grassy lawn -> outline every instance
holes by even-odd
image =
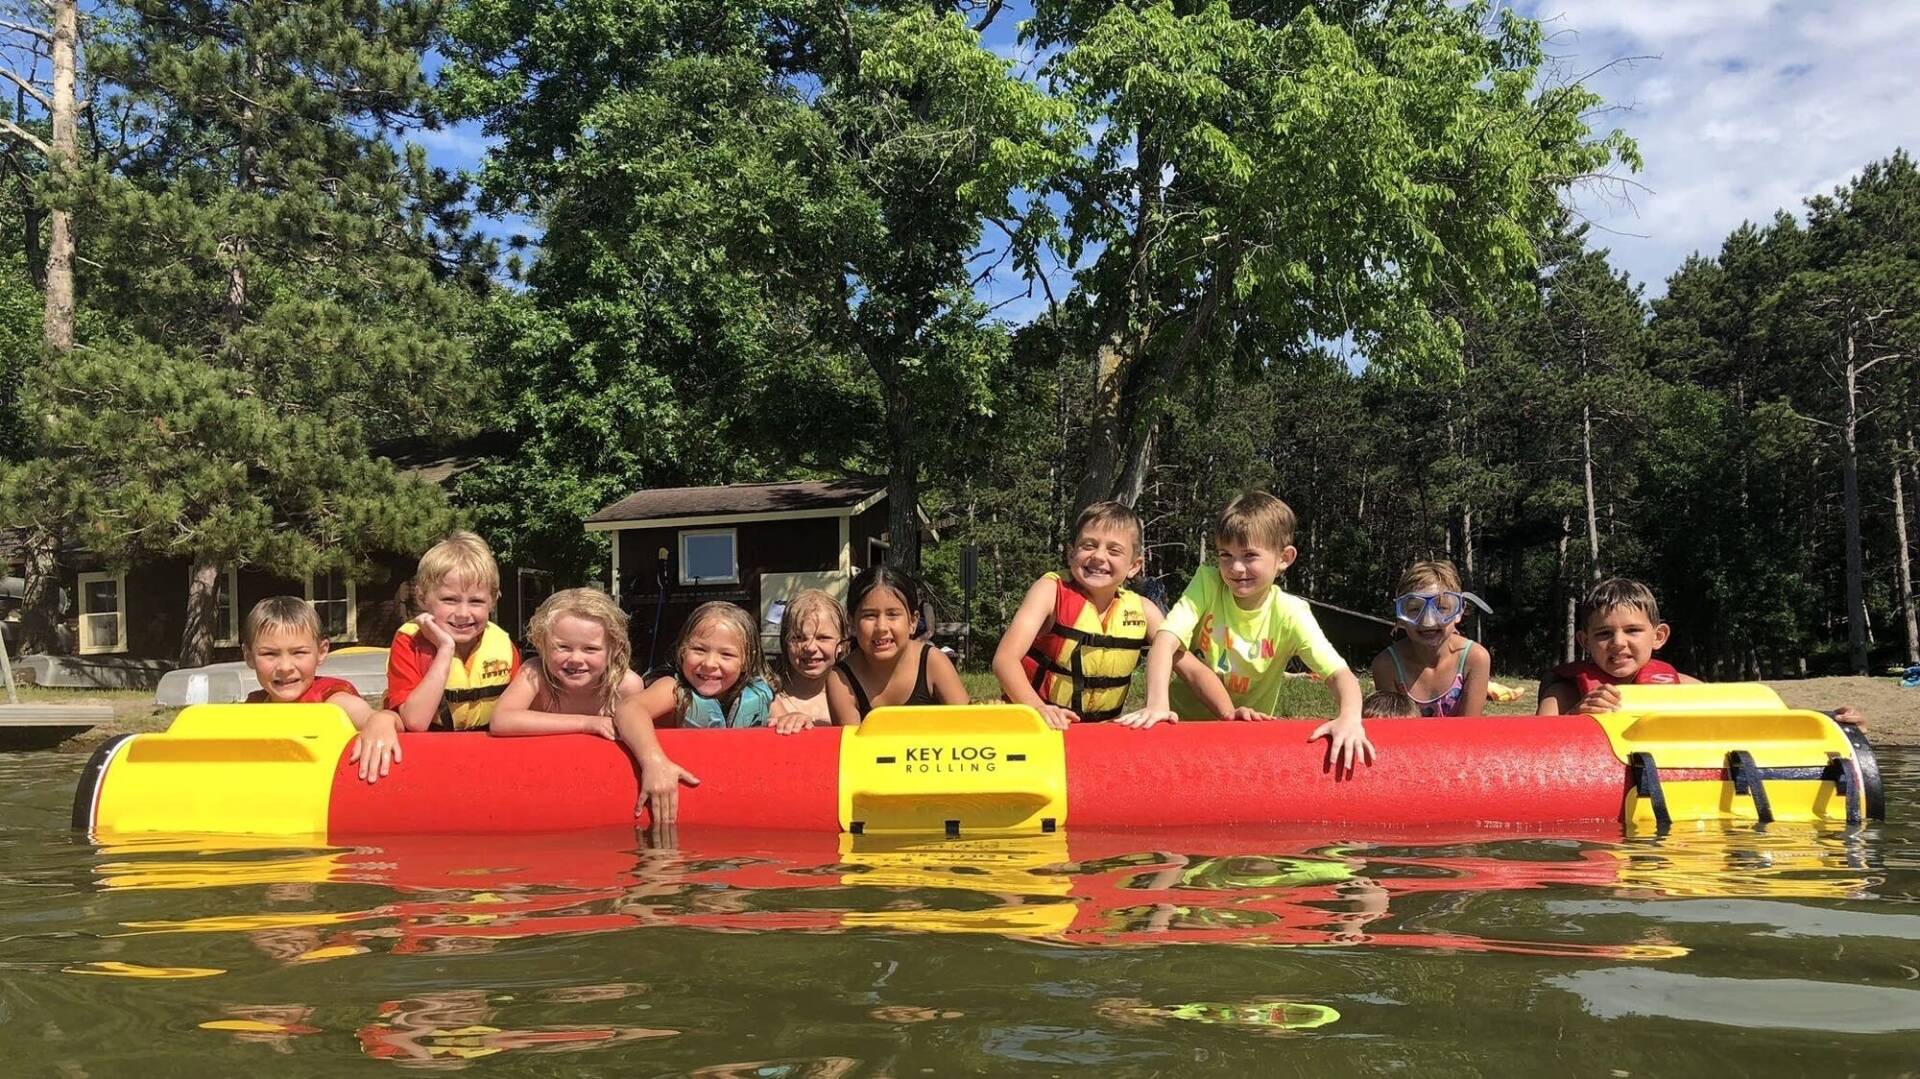
[[[1332,695],[1324,685],[1308,677],[1288,679],[1281,696],[1280,713],[1285,716],[1302,718],[1331,717],[1335,711]],[[1521,696],[1513,702],[1505,704],[1489,701],[1488,714],[1532,714],[1537,684],[1533,679],[1503,676],[1493,680],[1522,690]],[[998,701],[1001,696],[1000,687],[991,672],[962,672],[962,678],[971,699],[977,702]],[[1144,704],[1144,673],[1138,669],[1126,703],[1129,710]],[[1363,673],[1360,677],[1364,692],[1371,692],[1371,678]]]

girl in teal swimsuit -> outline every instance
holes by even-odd
[[[1402,575],[1394,605],[1397,637],[1371,663],[1375,688],[1397,690],[1412,699],[1424,717],[1478,716],[1484,713],[1491,662],[1487,650],[1459,634],[1458,627],[1468,602],[1488,610],[1479,597],[1461,590],[1458,574],[1449,561],[1417,561]]]

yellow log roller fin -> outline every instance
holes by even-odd
[[[966,707],[890,707],[873,710],[861,726],[842,731],[839,778],[839,821],[843,830],[852,834],[917,833],[1049,832],[1065,826],[1067,815],[1064,738],[1047,727],[1036,711],[1024,705],[998,704]]]

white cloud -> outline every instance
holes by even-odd
[[[1538,0],[1522,10],[1546,23],[1561,71],[1569,77],[1600,69],[1587,83],[1610,104],[1623,107],[1596,118],[1596,126],[1621,128],[1638,141],[1646,166],[1628,204],[1599,191],[1581,192],[1575,203],[1596,226],[1591,240],[1612,249],[1615,262],[1659,295],[1666,277],[1694,250],[1716,255],[1724,236],[1744,220],[1766,222],[1779,208],[1802,214],[1804,198],[1824,192],[1901,146],[1920,152],[1920,86],[1912,43],[1920,37],[1920,1],[1859,3],[1823,0]],[[1611,63],[1630,57],[1658,57],[1629,63]]]

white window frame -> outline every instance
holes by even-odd
[[[358,642],[357,625],[357,587],[355,582],[342,571],[326,571],[327,573],[340,572],[345,586],[345,601],[347,605],[346,624],[345,632],[339,641]],[[319,573],[308,574],[305,581],[305,597],[310,604],[316,603],[314,582]],[[322,627],[324,633],[325,623],[322,618]]]
[[[78,573],[76,605],[79,620],[76,649],[79,654],[104,654],[123,653],[127,650],[126,573],[94,572]],[[90,583],[113,582],[115,587],[116,606],[112,612],[116,617],[117,637],[112,647],[88,646],[91,636],[87,631],[87,620],[90,616],[111,613],[105,610],[91,611],[87,605],[87,588]]]
[[[229,566],[222,571],[225,577],[226,595],[225,605],[229,620],[230,636],[224,638],[217,636],[217,617],[215,623],[215,637],[212,643],[216,647],[237,647],[240,643],[241,627],[238,612],[237,581],[237,567]],[[188,566],[187,570],[189,593],[192,585],[192,567]]]
[[[677,540],[679,583],[684,586],[739,584],[738,528],[713,528],[709,529],[691,529],[679,531]],[[689,538],[709,537],[724,536],[729,538],[732,550],[731,571],[727,577],[713,577],[693,578],[688,576],[687,542]]]

